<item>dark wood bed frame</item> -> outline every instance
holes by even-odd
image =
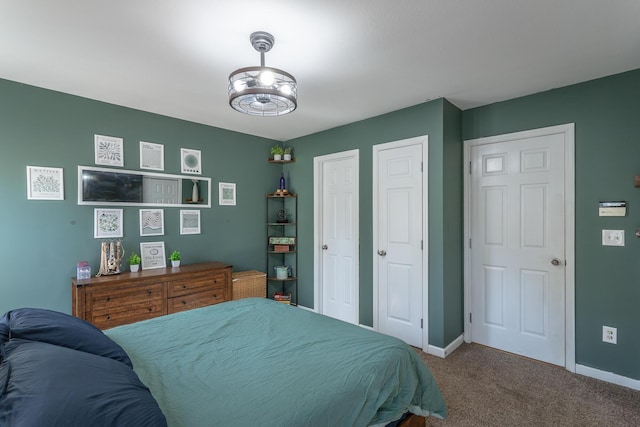
[[[412,414],[409,415],[409,416],[402,421],[399,425],[399,427],[425,427],[426,423],[426,419],[425,417]]]

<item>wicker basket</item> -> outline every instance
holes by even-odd
[[[259,297],[266,298],[266,273],[253,270],[248,271],[238,272],[232,273],[233,291],[232,289],[233,300],[243,299],[241,298]]]

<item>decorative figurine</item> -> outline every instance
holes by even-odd
[[[119,274],[121,271],[122,259],[124,255],[124,250],[120,241],[114,241],[106,242],[106,241],[101,244],[100,268],[96,276]]]

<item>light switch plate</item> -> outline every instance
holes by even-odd
[[[624,230],[602,230],[602,245],[607,246],[624,246]]]

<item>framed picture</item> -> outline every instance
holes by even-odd
[[[139,209],[140,231],[140,236],[153,236],[164,235],[164,213],[163,209]]]
[[[120,167],[124,166],[124,162],[123,139],[115,137],[94,134],[95,154],[95,164],[100,165],[118,166]]]
[[[200,225],[200,210],[180,210],[180,234],[201,234]]]
[[[146,169],[162,171],[164,170],[164,145],[148,142],[140,141],[140,169]]]
[[[56,168],[32,166],[27,166],[27,199],[34,200],[64,200],[63,168]]]
[[[94,238],[112,238],[123,237],[123,209],[110,209],[96,208],[94,211]]]
[[[164,242],[144,242],[140,243],[141,263],[141,267],[143,270],[147,269],[162,268],[166,268],[165,249]]]
[[[201,150],[196,150],[184,148],[181,148],[181,169],[182,173],[193,174],[202,174],[201,161]]]
[[[219,205],[223,205],[234,206],[236,205],[236,183],[227,183],[219,182]]]

